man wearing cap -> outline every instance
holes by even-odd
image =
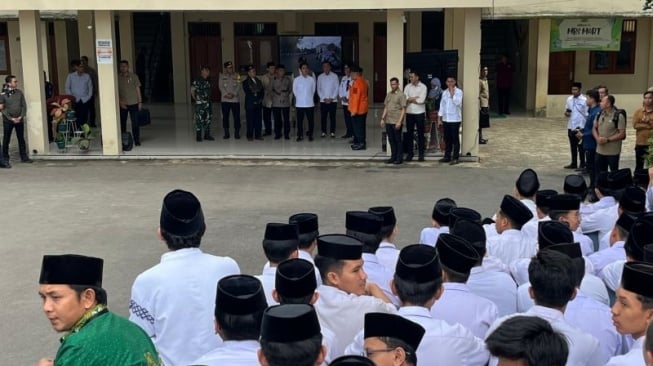
[[[522,227],[522,231],[531,243],[537,241],[539,222],[550,221],[549,212],[549,204],[548,199],[553,196],[558,194],[558,191],[547,189],[545,190],[540,190],[536,192],[535,197],[536,214],[533,219],[528,222]]]
[[[43,302],[43,311],[56,332],[67,332],[61,339],[61,344],[54,359],[44,358],[37,362],[39,366],[55,365],[88,366],[122,366],[126,365],[151,366],[162,366],[158,353],[148,336],[139,327],[109,311],[107,307],[107,293],[102,287],[103,259],[78,255],[44,255],[39,280],[39,294]]]
[[[369,313],[365,315],[364,338],[364,354],[378,366],[418,366],[418,361],[416,351],[426,330],[421,326],[399,315],[380,313]],[[428,364],[434,360],[422,360],[423,364]]]
[[[516,312],[517,296],[517,287],[512,277],[508,274],[495,267],[488,268],[484,265],[486,253],[486,237],[485,232],[482,227],[478,222],[474,222],[464,219],[456,221],[452,230],[452,234],[459,236],[469,242],[479,255],[479,259],[471,270],[466,285],[472,293],[491,301],[496,305],[498,312],[498,316],[503,316],[512,314]]]
[[[298,229],[296,225],[290,224],[267,223],[264,238],[262,244],[265,255],[268,260],[269,265],[264,267],[262,274],[256,277],[261,281],[268,305],[273,305],[277,303],[272,294],[275,287],[275,276],[277,267],[281,262],[291,258],[297,258],[299,241],[298,236]]]
[[[467,240],[452,234],[440,234],[436,246],[442,266],[444,284],[443,285],[444,291],[438,302],[430,309],[434,318],[442,319],[450,323],[459,323],[466,327],[477,337],[481,338],[485,336],[489,327],[498,318],[498,307],[491,301],[472,293],[465,283],[469,278],[471,269],[479,262],[480,256],[474,248]]]
[[[533,221],[536,221],[537,216],[535,200],[535,195],[540,188],[540,184],[538,176],[534,170],[529,168],[521,172],[515,184],[513,195],[530,210],[533,215]]]
[[[616,291],[617,300],[612,308],[612,318],[619,334],[631,335],[635,342],[627,354],[611,358],[606,366],[622,366],[645,365],[643,357],[643,348],[647,326],[653,319],[653,288],[651,284],[653,280],[653,264],[642,262],[628,262],[624,267],[620,286]]]
[[[363,268],[362,252],[363,244],[358,240],[350,236],[338,234],[331,234],[318,236],[318,253],[315,259],[315,263],[320,272],[323,283],[318,289],[320,297],[315,305],[321,324],[338,334],[336,347],[343,349],[351,342],[358,331],[363,328],[363,314],[370,312],[378,312],[395,313],[396,309],[380,288],[375,284],[366,282],[367,276]]]
[[[636,216],[627,213],[623,213],[619,217],[615,225],[610,233],[610,247],[598,251],[587,257],[592,262],[595,273],[597,275],[601,272],[606,265],[616,261],[624,261],[626,258],[624,247],[625,242],[627,239],[631,228],[634,223]]]
[[[352,127],[354,135],[354,141],[350,148],[353,150],[366,150],[366,119],[368,111],[368,98],[369,88],[368,83],[362,76],[363,69],[358,66],[351,66],[351,71],[352,85],[349,91],[349,101],[348,110],[351,115],[352,121]]]
[[[181,190],[174,190],[165,196],[161,210],[159,236],[166,244],[168,251],[162,255],[160,263],[142,273],[136,278],[132,287],[131,298],[129,306],[130,320],[139,325],[152,339],[165,365],[181,365],[188,364],[201,355],[220,345],[222,341],[208,320],[213,316],[212,309],[215,298],[215,283],[225,276],[241,273],[238,265],[232,258],[214,256],[202,252],[199,247],[206,228],[202,208],[198,199],[192,193]],[[196,311],[187,311],[190,307]]]
[[[262,83],[264,88],[264,96],[262,104],[263,118],[264,123],[265,127],[265,132],[262,136],[268,136],[272,135],[272,118],[273,112],[272,105],[273,95],[274,95],[272,82],[276,77],[276,64],[271,61],[266,64],[266,73],[260,77]]]
[[[617,204],[615,198],[610,190],[607,173],[597,173],[596,184],[591,193],[594,195],[594,202],[587,203],[586,208],[581,208],[581,215],[583,215],[583,219],[585,222],[585,219],[600,209],[611,207]]]
[[[436,245],[437,239],[440,234],[449,232],[449,227],[450,211],[457,206],[455,201],[450,198],[443,198],[435,202],[431,217],[433,226],[425,228],[421,231],[419,243],[434,246]]]
[[[437,252],[434,247],[418,244],[414,244],[403,248],[400,253],[392,285],[394,291],[402,302],[397,314],[422,326],[426,331],[419,346],[416,351],[417,357],[424,364],[436,360],[441,365],[480,366],[486,364],[489,356],[483,341],[472,334],[468,329],[457,323],[450,323],[432,316],[430,310],[442,294],[442,272]],[[344,354],[359,354],[364,352],[364,334],[362,330],[347,348]]]
[[[300,69],[300,74],[293,80],[293,94],[295,98],[295,104],[297,115],[297,136],[296,141],[302,141],[304,137],[304,116],[306,116],[308,123],[308,130],[306,134],[310,142],[313,141],[314,123],[314,96],[316,89],[316,82],[315,77],[309,74],[310,70],[308,65],[305,61],[299,65]]]
[[[528,239],[521,230],[524,224],[532,219],[533,215],[529,208],[513,196],[505,195],[501,203],[500,208],[496,215],[496,220],[495,224],[496,230],[499,235],[495,236],[488,235],[487,242],[487,253],[500,259],[504,264],[508,265],[514,260],[531,256],[535,251],[535,246],[527,241]]]
[[[234,366],[251,366],[258,365],[258,351],[260,347],[259,339],[263,314],[267,306],[263,289],[259,280],[252,276],[246,275],[233,275],[222,278],[217,284],[217,290],[215,298],[214,323],[215,331],[224,340],[222,344],[206,353],[191,363],[192,365],[215,366],[227,365]]]
[[[595,210],[594,206],[590,203],[586,202],[589,193],[592,193],[592,199],[594,195],[593,191],[596,185],[594,181],[590,192],[584,177],[578,174],[571,174],[566,176],[563,182],[563,193],[576,195],[580,198],[581,202],[580,211],[581,217],[587,215],[591,213]]]
[[[385,268],[389,273],[394,273],[399,254],[399,251],[394,243],[398,232],[396,218],[393,207],[387,206],[371,207],[368,211],[381,217],[383,221],[381,231],[382,240],[375,254],[378,260]]]
[[[292,95],[292,78],[286,75],[285,66],[281,64],[276,66],[276,74],[271,83],[272,87],[272,109],[274,117],[274,122],[275,140],[282,138],[282,132],[285,140],[290,140],[290,117],[289,117]]]
[[[362,356],[349,355],[343,356],[338,358],[328,365],[330,366],[375,366],[375,363],[369,359]]]
[[[378,249],[381,239],[381,232],[383,219],[377,215],[372,213],[361,211],[350,211],[346,213],[346,234],[360,240],[363,244],[362,252],[363,270],[367,275],[370,282],[378,285],[393,304],[398,305],[398,300],[391,291],[390,284],[392,277],[392,272],[388,271],[378,260],[375,253]]]
[[[646,212],[646,193],[638,187],[634,186],[630,186],[624,189],[619,199],[619,203],[616,210],[616,217],[624,213],[625,213],[637,216]],[[608,232],[599,239],[599,248],[602,249],[609,247],[610,238],[610,234]],[[610,214],[614,214],[613,210]]]
[[[242,87],[245,94],[246,127],[246,136],[248,141],[259,140],[263,140],[261,133],[262,128],[261,123],[262,104],[264,96],[264,87],[262,82],[256,75],[256,69],[252,64],[247,67],[247,78],[242,83]]]
[[[319,231],[318,216],[313,213],[298,213],[289,217],[289,224],[294,224],[298,226],[299,238],[299,245],[298,258],[300,258],[308,261],[314,265],[314,258],[313,260],[314,253],[317,247],[317,238],[319,235]],[[317,284],[321,286],[322,282],[319,272],[316,267],[315,272]]]
[[[579,212],[580,208],[580,199],[577,195],[561,194],[552,196],[548,198],[549,207],[549,217],[554,221],[558,221],[568,225],[574,237],[573,242],[579,242],[581,246],[584,255],[586,256],[594,252],[594,244],[590,238],[578,232],[581,222],[581,217]]]
[[[604,364],[605,360],[600,350],[599,341],[594,337],[579,330],[568,323],[563,316],[568,302],[576,295],[574,265],[571,259],[567,255],[551,250],[541,250],[533,258],[529,266],[529,275],[531,282],[530,294],[535,301],[535,306],[524,313],[498,319],[490,328],[488,336],[505,321],[509,318],[517,315],[536,316],[549,322],[553,329],[563,334],[568,341],[569,349],[569,355],[567,365],[584,365],[591,366]],[[497,366],[497,360],[493,358],[489,364]]]
[[[582,144],[579,144],[579,140],[576,134],[583,130],[588,113],[588,108],[585,97],[581,92],[582,84],[579,82],[574,82],[571,89],[572,95],[567,98],[566,104],[565,117],[569,118],[567,127],[568,131],[568,138],[571,154],[571,163],[563,168],[568,169],[575,169],[579,168],[577,164],[579,154],[580,158],[580,169],[585,169],[585,155]]]
[[[210,129],[212,118],[212,107],[211,84],[209,79],[210,69],[208,66],[201,66],[200,77],[192,82],[190,92],[195,105],[194,116],[196,135],[196,141],[201,142],[203,137],[205,140],[212,141],[214,140],[210,133]],[[134,119],[132,119],[132,124],[134,124]],[[138,136],[134,136],[135,140]],[[201,134],[204,130],[204,135]]]
[[[241,126],[240,115],[240,94],[241,90],[240,75],[234,72],[234,67],[231,61],[224,62],[224,72],[220,74],[219,81],[219,87],[221,95],[221,102],[222,120],[224,132],[223,139],[229,139],[230,135],[229,112],[233,114],[235,134],[234,135],[236,139],[240,139],[240,130]]]
[[[260,342],[262,347],[258,350],[258,359],[261,366],[280,366],[295,365],[318,366],[324,362],[326,350],[322,343],[322,337],[320,325],[317,316],[313,307],[304,303],[272,306],[265,310],[262,321]]]

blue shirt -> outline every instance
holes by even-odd
[[[81,102],[85,103],[92,97],[93,93],[93,87],[92,82],[90,76],[86,73],[80,74],[76,72],[71,72],[68,76],[66,80],[65,89],[66,94],[72,95],[76,98],[76,102]]]
[[[584,149],[596,149],[597,143],[592,133],[593,125],[596,118],[601,112],[600,106],[597,105],[589,109],[588,116],[584,127],[583,132],[582,144]]]

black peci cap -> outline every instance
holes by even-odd
[[[221,278],[217,284],[216,305],[216,309],[228,314],[235,315],[248,315],[267,308],[267,302],[261,282],[255,277],[248,275],[233,275]]]
[[[465,274],[470,272],[472,269],[480,259],[479,254],[469,242],[461,237],[451,234],[443,233],[438,236],[438,239],[436,245],[437,251],[439,255],[442,266],[457,272]]]
[[[99,258],[70,254],[64,255],[43,255],[39,284],[54,284],[77,285],[97,287],[102,287],[103,267],[103,259]]]
[[[534,170],[529,168],[522,171],[515,184],[517,190],[521,196],[526,197],[531,197],[536,193],[540,186],[539,180],[537,174]]]
[[[401,249],[395,269],[395,275],[403,280],[418,283],[425,283],[434,281],[442,277],[440,262],[436,249],[428,245],[418,244],[412,244]]]
[[[321,330],[317,315],[313,306],[306,304],[285,304],[272,306],[266,309],[263,315],[261,329],[261,339],[269,342],[286,343],[296,342],[306,340],[320,334]]]
[[[196,196],[189,192],[181,190],[175,190],[170,192],[164,197],[160,217],[160,228],[167,233],[178,236],[187,236],[205,230],[205,223],[202,209],[199,201]]]
[[[322,235],[317,238],[318,255],[338,260],[357,260],[362,258],[362,249],[363,245],[362,242],[355,238],[344,234],[328,234],[326,235]]]
[[[317,287],[317,283],[315,273],[315,268],[313,264],[306,260],[298,258],[294,258],[281,262],[277,267],[275,278],[275,289],[281,296],[291,298],[302,298],[314,294]]]

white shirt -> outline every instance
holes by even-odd
[[[394,305],[399,305],[399,299],[392,293],[390,283],[393,278],[393,272],[389,272],[377,259],[376,255],[368,253],[362,253],[363,264],[363,268],[368,277],[367,281],[378,285],[387,297],[391,300]]]
[[[415,306],[407,306],[399,309],[397,314],[420,325],[425,329],[425,333],[416,351],[419,364],[430,365],[437,361],[437,365],[474,366],[481,366],[487,363],[489,354],[482,339],[475,337],[470,331],[459,324],[450,324],[442,320],[433,318],[427,308]],[[345,351],[345,355],[360,355],[363,351],[364,334],[362,330],[356,336],[354,340]]]
[[[593,203],[581,204],[580,212],[582,219],[598,210],[616,205],[618,204],[615,199],[611,196],[604,196],[597,201]]]
[[[394,305],[386,303],[377,298],[370,296],[358,296],[354,294],[349,294],[332,286],[322,285],[317,288],[320,296],[314,306],[322,326],[327,328],[339,336],[335,345],[338,349],[345,349],[353,340],[355,336],[364,327],[364,315],[369,312],[396,313],[396,309]]]
[[[581,94],[577,97],[569,96],[566,102],[566,109],[571,111],[568,123],[568,129],[573,130],[577,128],[583,128],[585,124],[588,113],[588,108],[585,96]]]
[[[427,89],[426,85],[419,81],[417,85],[410,83],[405,87],[404,92],[407,99],[415,97],[416,99],[415,103],[406,103],[406,114],[424,114],[426,110],[425,109],[425,102],[427,95]]]
[[[536,253],[536,247],[533,243],[529,243],[528,238],[519,230],[509,229],[504,231],[499,235],[487,238],[487,253],[501,260],[504,264],[508,265],[515,260],[522,258],[530,258]]]
[[[605,305],[609,305],[609,296],[604,284],[595,276],[586,274],[581,283],[580,289],[584,294],[586,296],[596,301]],[[526,282],[518,287],[517,292],[517,311],[522,312],[526,311],[535,305],[533,299],[531,298],[528,290],[531,286],[530,282]]]
[[[261,282],[266,298],[268,306],[272,306],[279,304],[274,299],[272,295],[272,291],[275,287],[276,267],[269,267],[264,267],[261,275],[255,276]]]
[[[528,242],[533,244],[537,246],[538,239],[539,223],[541,222],[552,221],[548,215],[540,219],[527,221],[527,223],[523,225],[521,230],[525,237]]]
[[[601,272],[599,273],[599,277],[610,290],[615,291],[619,287],[621,280],[623,270],[626,260],[618,260],[605,266]]]
[[[514,316],[520,315],[529,316],[536,316],[549,322],[553,328],[564,335],[567,339],[569,346],[569,353],[566,366],[592,366],[603,365],[605,361],[600,350],[599,341],[594,337],[579,330],[565,321],[563,313],[557,310],[536,305],[524,313],[520,314],[516,314],[498,319],[490,328],[488,335],[506,320]],[[492,356],[490,365],[498,365],[498,360]]]
[[[585,295],[582,291],[578,291],[575,299],[568,303],[565,311],[564,316],[568,323],[593,336],[599,340],[601,350],[603,354],[605,363],[609,358],[620,354],[622,345],[622,337],[617,331],[613,324],[611,311],[608,305],[599,302]]]
[[[443,122],[462,122],[462,113],[463,91],[457,87],[455,87],[454,94],[452,98],[451,94],[448,89],[443,90],[441,98],[440,108],[438,113],[441,118]]]
[[[334,72],[329,72],[329,74],[323,73],[318,76],[317,81],[317,92],[320,99],[320,102],[324,102],[325,99],[332,99],[332,103],[337,103],[337,100],[339,92],[339,82],[338,77]]]
[[[587,256],[593,253],[594,253],[594,245],[592,239],[585,235],[577,231],[572,231],[574,242],[578,242],[580,245],[583,256]]]
[[[515,281],[517,285],[521,285],[529,281],[528,267],[529,267],[532,258],[523,258],[512,262],[510,265],[510,272]],[[585,275],[594,275],[594,268],[591,262],[584,256],[585,270]]]
[[[343,76],[340,82],[339,89],[339,96],[341,100],[341,104],[344,106],[348,105],[349,92],[349,88],[350,88],[353,82],[350,76]]]
[[[624,248],[624,241],[617,241],[611,246],[607,248],[594,253],[587,258],[593,263],[596,276],[597,274],[598,276],[605,266],[613,262],[620,260],[625,260],[626,256]]]
[[[650,185],[646,192],[646,211],[649,212],[653,211],[653,187],[651,186]]]
[[[476,337],[483,338],[486,333],[488,328],[498,317],[498,310],[496,305],[491,301],[472,293],[465,283],[451,283],[447,282],[443,284],[444,290],[442,295],[431,309],[431,313],[434,318],[441,319],[451,324],[459,323],[471,331]]]
[[[599,238],[609,234],[615,225],[618,218],[618,204],[601,209],[600,209],[589,215],[581,219],[580,228],[583,233],[599,232]]]
[[[227,275],[240,274],[239,265],[230,257],[219,257],[203,253],[199,248],[185,248],[163,254],[160,263],[142,273],[136,278],[132,287],[130,306],[130,320],[140,326],[151,338],[165,365],[186,365],[207,352],[218,347],[222,342],[221,338],[215,334],[214,323],[214,312],[217,282]]]
[[[304,250],[300,249],[298,251],[298,258],[306,260],[313,264],[315,269],[315,273],[317,284],[318,286],[322,285],[322,281],[320,273],[317,267],[315,267],[314,263],[314,259],[310,253]]]
[[[386,241],[382,241],[379,246],[376,252],[376,256],[379,262],[385,267],[387,271],[394,275],[399,256],[400,250],[398,250],[394,244]]]
[[[524,204],[531,212],[533,216],[529,222],[532,221],[536,222],[538,221],[538,217],[536,205],[534,201],[530,199],[526,198],[524,199],[520,199],[520,202]]]
[[[226,341],[219,347],[205,354],[190,364],[192,365],[213,366],[220,366],[224,365],[235,366],[259,366],[257,351],[260,347],[259,341],[247,340],[245,341]],[[190,363],[185,363],[181,364],[166,364],[164,365],[177,366],[186,365]]]
[[[517,286],[513,279],[506,273],[498,271],[490,271],[486,270],[482,267],[473,267],[467,283],[467,285],[471,292],[475,294],[491,301],[497,306],[498,316],[503,316],[512,314],[517,311]]]
[[[612,357],[605,366],[646,366],[643,356],[643,344],[646,337],[642,336],[637,339],[628,353],[624,355]]]
[[[301,75],[296,77],[293,82],[293,93],[295,97],[295,106],[299,108],[305,108],[314,107],[314,99],[313,99],[316,89],[316,81],[313,77],[309,76],[303,76]]]
[[[430,227],[425,228],[421,231],[420,236],[419,243],[429,245],[435,247],[438,238],[441,233],[449,233],[449,226],[441,226],[440,228]]]

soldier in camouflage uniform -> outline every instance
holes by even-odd
[[[201,75],[191,84],[191,95],[195,103],[195,111],[194,116],[196,132],[196,141],[202,141],[202,130],[204,130],[204,139],[211,141],[215,140],[210,133],[210,128],[212,117],[211,94],[211,85],[209,80],[210,70],[208,66],[203,66],[201,69]]]

